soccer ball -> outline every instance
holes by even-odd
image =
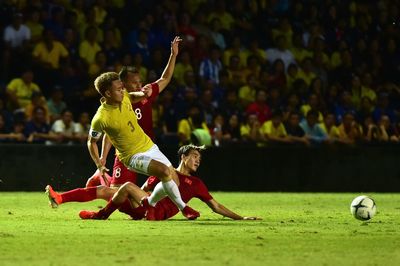
[[[376,206],[374,201],[372,198],[362,195],[364,196],[359,196],[355,198],[352,202],[350,206],[350,210],[354,217],[357,219],[365,221],[371,219],[376,213]]]

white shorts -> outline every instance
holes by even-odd
[[[143,174],[148,175],[148,167],[151,160],[154,160],[162,163],[169,167],[173,165],[171,163],[165,155],[161,152],[156,144],[154,144],[150,149],[144,152],[133,155],[130,160],[128,168],[133,171]]]

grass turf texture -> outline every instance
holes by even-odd
[[[349,210],[349,204],[357,194],[246,193],[213,193],[216,200],[240,214],[261,216],[263,221],[232,221],[211,212],[206,205],[197,200],[191,200],[191,206],[199,210],[202,216],[198,221],[186,221],[180,213],[173,220],[158,222],[136,221],[128,220],[126,215],[114,213],[108,221],[80,220],[77,213],[82,209],[96,209],[100,206],[104,206],[105,202],[100,200],[89,203],[68,203],[56,209],[49,208],[44,193],[0,193],[0,265],[7,265],[386,265],[400,265],[400,194],[369,194],[377,202],[378,214],[369,222],[361,222],[352,217]]]

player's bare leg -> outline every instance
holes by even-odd
[[[188,206],[186,204],[182,199],[178,188],[179,180],[174,168],[172,166],[168,167],[164,164],[155,160],[151,160],[148,167],[148,173],[157,177],[161,180],[161,183],[157,184],[151,196],[148,197],[143,200],[142,203],[145,207],[150,207],[148,210],[148,216],[152,211],[150,205],[154,207],[157,202],[166,196],[168,196],[176,205],[186,218],[191,220],[195,219],[201,215],[199,213]],[[148,217],[149,220],[153,217]]]

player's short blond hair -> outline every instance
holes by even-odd
[[[119,80],[119,76],[118,73],[114,72],[107,72],[103,73],[95,79],[94,84],[97,91],[104,97],[105,95],[105,91],[110,89],[112,85],[112,82],[116,80]]]

